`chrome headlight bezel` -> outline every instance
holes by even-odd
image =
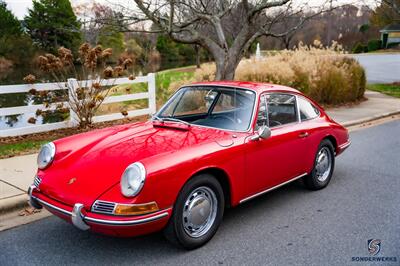
[[[146,170],[143,164],[139,162],[135,162],[135,163],[130,164],[125,170],[121,178],[120,187],[121,185],[121,193],[126,197],[133,197],[139,194],[143,187],[145,182],[146,176]]]
[[[53,161],[56,153],[56,148],[54,143],[52,142],[46,143],[48,144],[43,145],[39,153],[37,158],[37,162],[38,168],[42,170],[47,168]]]

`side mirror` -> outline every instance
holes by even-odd
[[[271,136],[271,132],[270,128],[266,126],[263,126],[258,129],[256,134],[254,134],[251,138],[252,141],[257,141],[261,139],[266,139],[270,137]]]

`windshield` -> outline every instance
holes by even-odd
[[[181,120],[192,124],[224,129],[239,131],[246,131],[250,126],[255,98],[255,93],[249,90],[234,88],[229,88],[210,86],[196,86],[192,87],[185,87],[181,89],[164,105],[156,116],[161,119],[166,118],[172,118]]]

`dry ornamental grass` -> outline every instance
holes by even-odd
[[[296,88],[309,96],[321,104],[339,104],[357,101],[362,99],[366,86],[366,79],[364,70],[356,60],[345,55],[343,50],[340,45],[334,43],[329,47],[324,47],[316,40],[312,46],[307,46],[300,43],[295,50],[286,50],[266,57],[260,60],[250,59],[241,61],[235,73],[235,80],[260,82],[280,84]],[[215,79],[215,64],[203,64],[200,69],[196,70],[195,77],[195,81],[210,81]],[[176,88],[170,88],[171,91]]]

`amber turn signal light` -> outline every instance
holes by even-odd
[[[156,202],[149,202],[151,203],[139,204],[117,204],[116,209],[115,207],[114,214],[117,215],[141,215],[151,213],[159,210],[158,206]]]

